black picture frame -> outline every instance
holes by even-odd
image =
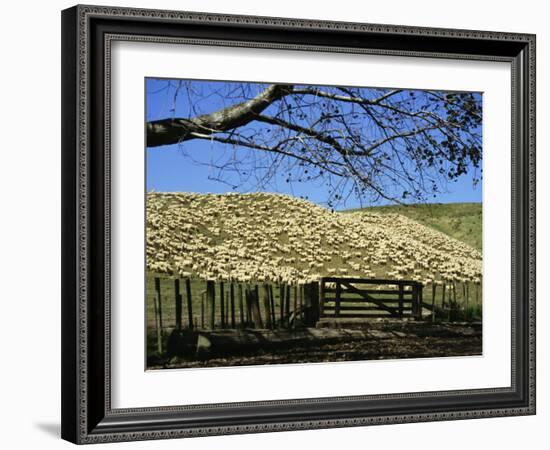
[[[535,414],[535,36],[528,34],[443,29],[198,13],[78,5],[62,12],[62,438],[78,444],[89,443],[352,426]],[[511,212],[512,230],[512,382],[510,387],[450,391],[251,402],[247,403],[118,409],[110,408],[110,247],[109,98],[110,43],[117,39],[176,43],[181,39],[251,47],[372,53],[376,54],[511,62],[512,69],[512,208]]]

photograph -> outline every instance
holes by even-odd
[[[295,364],[411,358],[482,356],[483,208],[483,93],[421,89],[215,80],[150,78],[144,79],[145,124],[145,284],[146,370],[282,364]]]

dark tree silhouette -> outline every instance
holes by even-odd
[[[481,94],[474,93],[416,90],[245,83],[218,83],[217,88],[208,92],[194,88],[192,81],[178,81],[173,90],[172,117],[146,122],[146,137],[149,148],[179,143],[184,150],[186,141],[201,139],[228,146],[233,152],[209,164],[216,169],[220,180],[235,186],[254,174],[261,185],[274,176],[283,174],[287,183],[321,180],[330,187],[329,207],[341,202],[351,195],[372,201],[383,199],[398,203],[421,202],[446,189],[448,183],[471,171],[474,184],[480,181],[482,152],[481,125],[482,121]],[[186,117],[176,115],[177,96],[185,94],[188,107]],[[257,150],[254,158],[239,158],[238,151],[243,148]],[[230,181],[223,174],[229,172],[233,174]],[[203,112],[204,106],[216,109]],[[234,174],[239,176],[239,182],[235,182]]]

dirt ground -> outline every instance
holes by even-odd
[[[148,369],[218,367],[297,363],[312,363],[369,360],[465,356],[481,355],[482,351],[482,336],[480,324],[445,324],[381,323],[370,325],[370,329],[374,327],[390,336],[383,339],[366,339],[358,341],[318,344],[310,343],[284,348],[257,349],[232,355],[214,355],[204,358],[175,357],[163,358],[151,357],[148,361]]]

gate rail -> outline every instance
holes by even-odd
[[[422,292],[423,286],[420,282],[405,280],[371,279],[327,277],[320,280],[320,317],[331,318],[369,318],[382,317],[401,318],[409,316],[418,319],[422,319]],[[373,284],[377,286],[377,289],[372,288]]]

